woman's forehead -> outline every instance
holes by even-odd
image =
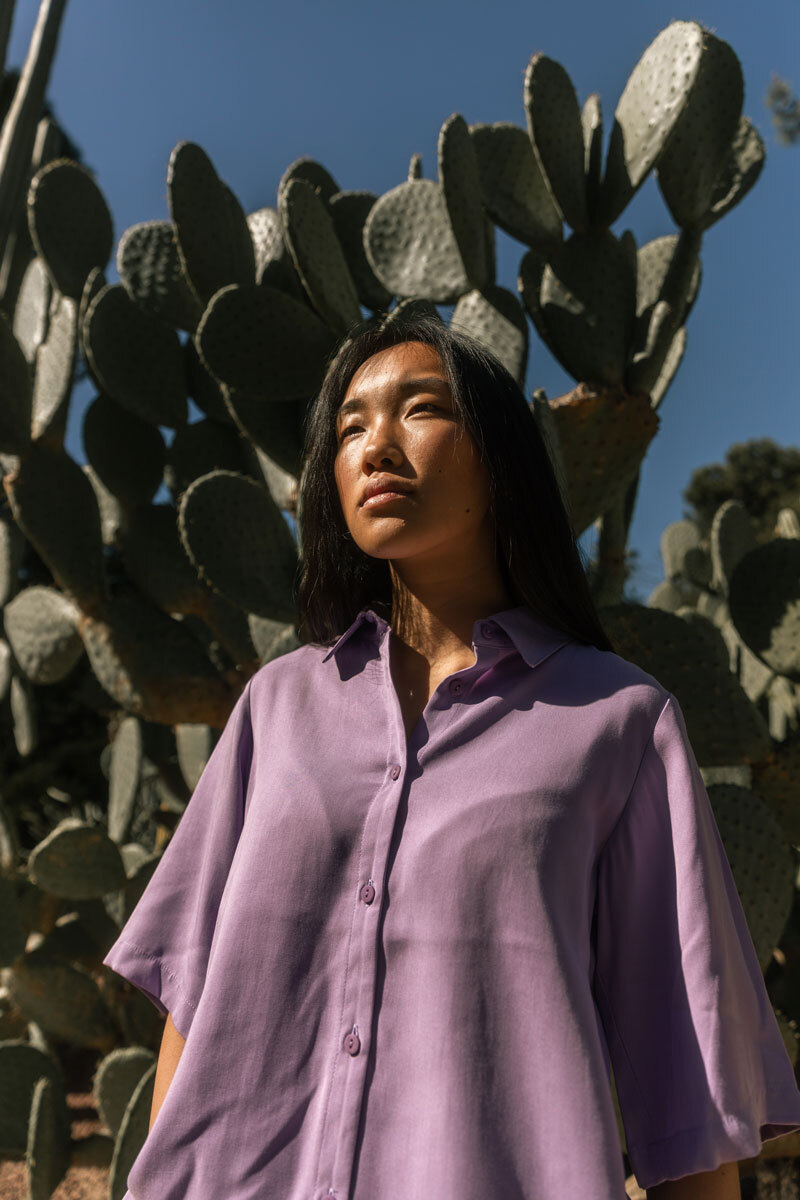
[[[415,376],[422,368],[428,375],[438,375],[446,379],[446,373],[435,348],[425,343],[417,342],[404,342],[383,349],[364,361],[353,374],[347,389],[347,396],[369,378],[370,386],[378,386],[382,383],[394,382]]]

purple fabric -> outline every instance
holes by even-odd
[[[453,1200],[625,1199],[624,1169],[608,1071],[613,1067],[631,1164],[642,1188],[759,1154],[763,1141],[800,1127],[800,1096],[678,702],[654,677],[617,655],[567,639],[520,606],[474,623],[475,663],[441,681],[407,742],[390,671],[390,625],[366,608],[331,649],[309,643],[262,666],[246,684],[146,890],[103,962],[146,993],[188,1039],[163,1104],[128,1177],[131,1200]]]

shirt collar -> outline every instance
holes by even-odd
[[[534,667],[562,645],[572,640],[569,635],[546,623],[534,615],[528,606],[520,605],[493,614],[475,621],[473,627],[473,645],[514,646],[529,667]],[[338,652],[345,642],[362,629],[371,637],[382,638],[390,628],[389,623],[372,609],[366,607],[361,609],[355,619],[328,650],[323,659],[325,661]]]

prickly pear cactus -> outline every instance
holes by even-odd
[[[416,154],[384,195],[343,187],[322,164],[302,156],[287,166],[271,203],[248,213],[202,146],[182,140],[165,164],[167,215],[117,232],[99,180],[78,162],[52,121],[41,119],[42,73],[19,81],[25,103],[6,116],[12,151],[0,164],[0,216],[8,222],[0,298],[0,478],[0,698],[8,697],[0,844],[0,1155],[25,1156],[30,1196],[49,1196],[72,1164],[102,1160],[109,1169],[109,1195],[120,1198],[147,1131],[163,1020],[146,998],[101,963],[153,874],[236,698],[257,667],[299,646],[292,592],[298,547],[286,517],[297,513],[305,419],[335,345],[366,317],[399,324],[416,312],[452,306],[449,322],[489,347],[522,386],[536,361],[532,330],[577,382],[571,393],[551,400],[536,390],[530,408],[550,448],[576,535],[597,523],[601,547],[591,586],[619,651],[653,672],[679,697],[709,788],[762,964],[766,967],[787,923],[795,884],[790,845],[800,841],[798,715],[798,521],[788,510],[769,545],[755,544],[745,512],[723,504],[707,546],[689,521],[675,522],[661,540],[666,576],[644,607],[623,602],[622,579],[602,564],[622,560],[642,461],[666,414],[658,411],[685,352],[687,322],[700,287],[702,236],[754,186],[764,162],[764,144],[742,111],[742,71],[733,49],[696,21],[671,21],[635,64],[617,105],[605,163],[601,104],[596,92],[581,107],[566,68],[539,52],[530,58],[522,92],[523,123],[472,123],[453,112],[440,125],[434,178]],[[70,1139],[65,1070],[57,1047],[65,1042],[97,1056],[92,1094],[104,1131],[80,1145]],[[638,246],[632,230],[610,231],[652,170],[677,229]],[[86,464],[75,462],[63,444],[74,382],[83,371],[97,390],[82,419]],[[496,227],[524,246],[513,289],[496,278]],[[105,278],[113,254],[120,282]]]

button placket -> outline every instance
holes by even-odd
[[[352,916],[353,922],[344,964],[345,979],[341,1012],[345,1019],[354,1022],[341,1031],[338,1053],[331,1067],[326,1115],[321,1133],[316,1185],[346,1194],[355,1164],[356,1140],[365,1098],[366,1072],[370,1051],[377,979],[380,921],[370,921],[368,914],[380,915],[380,904],[373,904],[377,894],[375,880],[383,880],[406,775],[404,768],[408,751],[399,703],[389,670],[387,647],[384,643],[382,653],[384,671],[381,684],[384,703],[394,701],[394,719],[389,727],[388,760],[384,780],[367,812],[363,832],[361,862],[369,865],[370,874],[366,883],[357,883]]]

